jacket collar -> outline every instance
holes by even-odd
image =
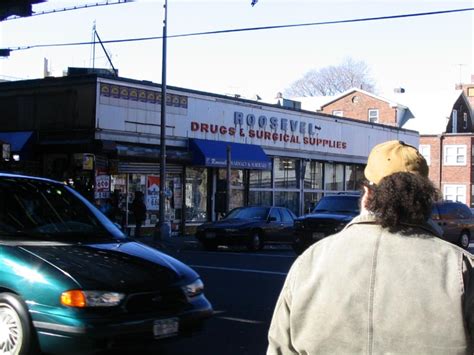
[[[439,237],[441,237],[443,233],[442,229],[434,222],[430,219],[422,224],[417,225],[413,224],[403,223],[402,226],[410,227],[415,228],[420,228],[433,235]],[[374,214],[370,213],[365,213],[357,216],[349,223],[348,223],[344,229],[348,228],[352,225],[357,224],[376,224],[376,219]]]

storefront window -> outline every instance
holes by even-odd
[[[194,168],[188,167],[186,170],[185,199],[186,217],[186,221],[207,221],[207,169],[203,168]]]
[[[322,198],[323,194],[322,192],[305,192],[304,195],[304,214],[310,213],[314,208],[319,200]]]
[[[359,190],[364,179],[364,166],[362,165],[346,165],[345,170],[345,180],[346,190],[352,191],[357,190]]]
[[[253,205],[270,206],[272,205],[272,192],[270,191],[254,191],[250,190],[249,193],[249,205]]]
[[[322,189],[323,177],[323,163],[315,161],[307,162],[304,178],[304,189]]]
[[[344,183],[343,179],[344,173],[344,165],[342,164],[328,163],[324,163],[324,189],[334,191],[343,191],[344,187]]]
[[[299,192],[278,191],[276,192],[275,193],[275,206],[287,207],[291,210],[297,215],[299,214]]]
[[[235,169],[231,169],[231,175],[230,180],[232,188],[233,187],[244,187],[244,170]],[[218,180],[228,181],[227,180],[227,170],[225,169],[219,169],[218,172]]]
[[[278,188],[297,188],[296,165],[297,159],[279,158],[275,158],[274,161],[275,187]]]
[[[147,207],[147,211],[145,220],[144,225],[149,224],[149,214],[150,212],[149,207],[150,207],[147,201],[146,175],[142,174],[128,174],[128,183],[129,187],[128,192],[128,206],[131,205],[135,197],[136,192],[139,191],[143,193],[144,197],[144,201]],[[129,211],[128,216],[128,224],[131,225],[135,224],[135,217],[133,213]]]
[[[249,180],[250,188],[271,188],[271,170],[250,170],[249,173]]]
[[[111,192],[112,206],[114,209],[114,216],[113,221],[119,224],[122,228],[126,225],[127,207],[127,174],[121,174],[119,175],[111,175]]]

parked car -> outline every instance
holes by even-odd
[[[339,194],[337,195],[328,195],[321,198],[311,213],[295,219],[294,228],[295,237],[293,245],[293,249],[297,254],[301,254],[305,250],[314,243],[328,236],[336,233],[343,229],[345,225],[351,221],[356,216],[360,213],[360,194]]]
[[[260,250],[268,243],[279,243],[292,244],[293,240],[293,224],[296,217],[292,211],[284,207],[256,206],[249,206],[232,209],[223,219],[218,221],[205,223],[197,227],[196,236],[206,250],[215,250],[218,245],[243,245],[253,251]]]
[[[50,353],[85,353],[118,347],[132,342],[136,344],[163,338],[181,335],[199,329],[206,318],[210,317],[213,310],[203,291],[203,282],[195,271],[179,261],[157,250],[128,238],[104,215],[77,192],[61,183],[46,179],[0,173],[0,352],[7,354],[26,354],[33,350]]]
[[[470,208],[461,202],[449,201],[441,201],[434,204],[431,217],[433,221],[439,225],[443,231],[443,239],[460,246],[465,249],[467,249],[471,240],[472,234],[474,231],[474,218]]]

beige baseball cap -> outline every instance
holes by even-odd
[[[398,172],[407,172],[427,177],[429,172],[429,169],[426,161],[416,148],[401,141],[397,140],[392,140],[376,145],[369,154],[367,165],[364,172],[366,179],[375,184],[377,184],[385,177]]]

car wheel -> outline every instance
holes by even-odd
[[[468,249],[470,242],[470,236],[468,232],[464,231],[463,231],[460,236],[459,240],[459,244],[462,248],[467,249]]]
[[[0,293],[0,354],[30,354],[35,352],[34,340],[34,336],[30,319],[27,308],[23,301],[17,296],[11,293]]]
[[[252,251],[262,250],[264,247],[264,242],[261,233],[257,232],[259,231],[255,231],[253,232],[252,232],[248,245],[248,249]]]

